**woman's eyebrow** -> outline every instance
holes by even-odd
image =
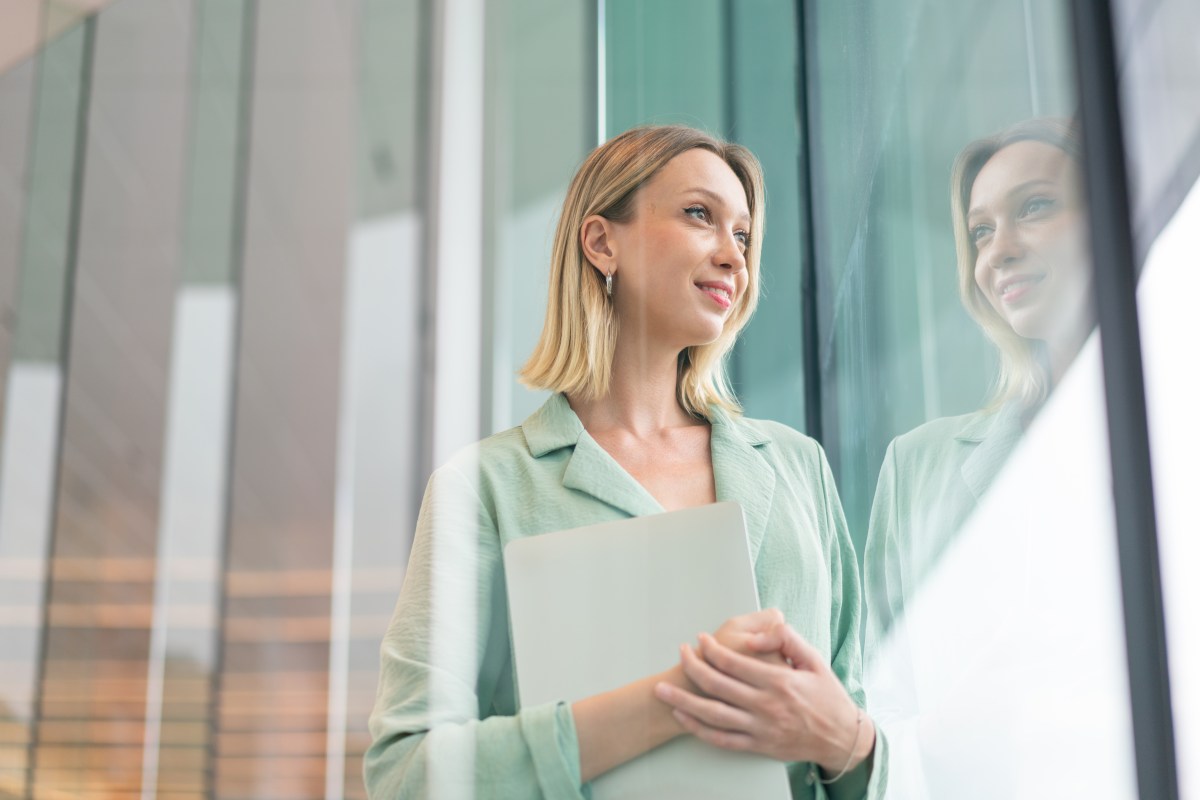
[[[694,187],[683,190],[683,194],[701,194],[708,198],[716,205],[726,208],[727,206],[723,198],[716,193],[706,188],[700,187]],[[751,219],[748,211],[743,211],[739,216],[738,222],[743,222],[749,226]]]
[[[1042,178],[1035,178],[1020,184],[1007,191],[1004,195],[1004,199],[1008,200],[1029,190],[1039,186],[1049,186],[1054,187],[1059,186],[1057,182],[1050,179]],[[967,214],[968,224],[972,217],[986,214],[986,208],[978,206],[970,208]]]
[[[1006,193],[1006,197],[1011,198],[1014,196],[1019,195],[1033,188],[1040,186],[1059,186],[1058,182],[1047,178],[1035,178],[1020,184],[1014,187]]]

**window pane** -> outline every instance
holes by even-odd
[[[1193,496],[1196,471],[1192,455],[1200,445],[1200,432],[1192,406],[1200,388],[1193,369],[1182,368],[1200,335],[1191,302],[1199,288],[1195,263],[1200,247],[1200,116],[1200,55],[1192,35],[1200,24],[1200,7],[1182,0],[1122,0],[1113,5],[1118,21],[1125,140],[1134,192],[1135,246],[1144,259],[1139,290],[1139,309],[1148,406],[1178,768],[1181,797],[1195,797],[1200,791],[1200,643],[1192,616],[1200,601],[1191,567],[1198,562]]]
[[[741,402],[750,416],[775,419],[805,429],[802,291],[805,197],[800,184],[801,134],[798,125],[796,74],[800,55],[795,3],[784,0],[755,2],[752,13],[743,13],[732,3],[719,0],[642,3],[634,0],[607,0],[605,38],[607,138],[638,124],[677,123],[699,127],[749,147],[763,164],[768,186],[766,234],[763,243],[762,295],[756,314],[743,333],[728,366]],[[697,58],[696,52],[712,53],[713,57]]]
[[[1009,797],[1035,785],[1048,796],[1126,797],[1135,792],[1122,619],[1098,342],[1095,334],[1078,127],[1074,121],[1073,58],[1065,5],[1014,1],[942,4],[807,2],[817,251],[824,434],[851,526],[863,544],[867,614],[868,698],[893,747],[890,780],[896,797]]]

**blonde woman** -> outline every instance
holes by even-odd
[[[521,375],[526,384],[555,394],[520,426],[482,441],[436,471],[429,483],[400,600],[382,647],[382,672],[364,771],[371,796],[584,797],[589,780],[679,735],[696,735],[718,746],[765,753],[790,763],[795,797],[878,795],[881,778],[872,774],[875,734],[860,687],[859,584],[854,554],[824,454],[812,440],[782,425],[744,419],[724,376],[723,361],[758,299],[764,192],[760,167],[749,151],[685,127],[665,126],[630,130],[597,149],[582,164],[567,193],[553,248],[548,309],[542,337]],[[580,702],[517,708],[501,552],[510,539],[713,502],[736,499],[745,509],[763,612],[729,621],[657,674]]]
[[[1001,364],[989,405],[968,415],[933,420],[895,439],[887,450],[874,500],[865,555],[868,650],[883,638],[999,471],[1028,422],[1075,357],[1094,324],[1090,264],[1085,245],[1085,211],[1081,197],[1081,142],[1077,127],[1064,119],[1032,119],[970,144],[958,155],[951,178],[952,219],[956,245],[960,300],[998,349]]]

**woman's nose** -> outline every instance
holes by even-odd
[[[992,268],[999,269],[1025,256],[1025,246],[1016,225],[1012,223],[1001,223],[994,231],[988,254],[989,258],[989,264]]]
[[[730,233],[723,236],[720,246],[714,256],[718,266],[736,272],[746,268],[744,249],[736,234]]]

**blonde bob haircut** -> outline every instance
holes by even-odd
[[[994,135],[971,142],[959,154],[954,164],[951,180],[952,221],[956,246],[959,294],[965,307],[999,351],[1000,367],[988,406],[993,410],[1012,400],[1025,407],[1035,406],[1045,399],[1049,391],[1049,377],[1045,365],[1044,346],[1041,342],[1019,336],[990,304],[977,285],[974,274],[978,253],[970,235],[968,219],[971,192],[976,179],[986,163],[999,151],[1017,142],[1034,141],[1051,145],[1065,152],[1078,175],[1082,166],[1082,140],[1077,124],[1071,120],[1052,118],[1036,118],[1020,122]]]
[[[685,126],[643,126],[626,131],[597,148],[584,160],[568,189],[553,243],[547,312],[541,336],[533,352],[519,374],[524,385],[590,399],[604,396],[609,390],[619,322],[605,288],[605,276],[586,259],[581,242],[582,222],[594,214],[615,222],[626,222],[633,216],[637,191],[674,157],[692,149],[708,150],[723,160],[733,171],[745,191],[751,218],[749,241],[746,253],[747,288],[727,318],[721,335],[711,343],[688,347],[679,354],[676,393],[682,409],[698,418],[708,418],[710,405],[735,413],[742,411],[725,374],[724,359],[755,310],[759,298],[761,241],[764,228],[765,194],[761,165],[748,149]]]

